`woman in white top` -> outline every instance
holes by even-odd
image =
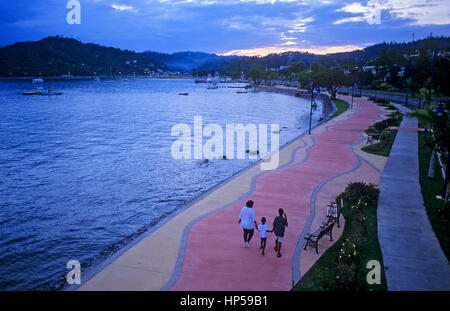
[[[239,219],[239,223],[243,229],[244,233],[244,247],[249,247],[249,243],[254,233],[254,229],[258,227],[255,216],[254,210],[252,209],[254,202],[250,200],[246,202],[246,206],[243,207],[240,213]]]

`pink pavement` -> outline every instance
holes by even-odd
[[[357,157],[351,150],[352,145],[362,141],[361,133],[377,120],[383,111],[374,104],[363,98],[354,98],[355,106],[346,119],[337,122],[332,120],[316,128],[311,135],[315,142],[306,134],[303,140],[308,144],[293,154],[294,161],[287,166],[256,176],[254,190],[249,196],[237,203],[200,219],[191,229],[188,235],[186,249],[180,275],[171,290],[290,290],[292,286],[292,271],[294,251],[309,218],[312,195],[319,185],[340,174],[337,178],[343,180],[334,194],[330,194],[333,198],[344,189],[349,180],[345,173],[358,179],[353,181],[379,182],[379,172],[365,163],[356,170],[359,162]],[[278,208],[283,208],[289,219],[282,248],[282,257],[278,259],[274,250],[274,240],[273,233],[268,233],[266,253],[263,257],[259,249],[260,241],[259,234],[256,230],[248,248],[243,247],[242,230],[238,223],[238,218],[241,208],[249,198],[255,202],[254,209],[258,224],[263,216],[267,218],[267,222],[271,230],[274,217],[277,216]],[[326,250],[321,247],[320,255]],[[309,249],[302,252],[315,252]],[[316,214],[316,218],[324,216]],[[350,97],[344,97],[348,102]],[[335,235],[334,240],[340,238]]]

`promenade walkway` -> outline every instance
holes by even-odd
[[[385,273],[389,290],[450,290],[450,267],[446,257],[442,250],[430,224],[424,205],[419,181],[418,146],[418,135],[416,131],[399,130],[381,178],[380,189],[380,196],[378,206],[378,232],[385,268]],[[405,117],[402,122],[401,127],[410,128],[417,128],[417,120]],[[405,113],[408,109],[400,105],[395,105]]]
[[[84,280],[79,289],[84,290],[289,290],[314,263],[319,257],[313,249],[303,250],[304,236],[325,219],[325,209],[328,202],[333,200],[352,181],[379,183],[383,164],[373,164],[359,155],[359,149],[363,144],[362,132],[383,115],[385,111],[363,98],[355,98],[354,108],[315,128],[310,135],[303,135],[280,150],[280,164],[277,170],[261,171],[258,164],[221,185],[176,214],[106,262]],[[282,247],[282,258],[277,258],[273,246],[273,236],[269,233],[265,257],[259,252],[259,237],[256,231],[248,249],[243,247],[242,231],[238,224],[238,216],[241,208],[249,198],[255,201],[254,209],[259,223],[262,216],[267,217],[270,227],[279,207],[283,208],[287,215],[289,224]],[[324,238],[319,243],[320,256],[333,243]],[[333,234],[335,242],[340,235],[344,225],[342,220],[341,228],[335,227]]]

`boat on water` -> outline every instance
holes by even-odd
[[[208,89],[218,89],[219,87],[214,83],[210,83],[207,88]]]
[[[62,92],[47,90],[48,91],[42,90],[32,90],[34,91],[23,92],[22,95],[28,95],[26,96],[35,95],[41,95],[45,96],[45,95],[49,96],[54,95],[60,95],[64,94]]]
[[[42,91],[37,90],[33,90],[35,91],[23,92],[22,95],[37,95]]]
[[[242,94],[249,93],[247,91],[237,91],[238,94]]]
[[[189,95],[189,93],[179,93],[179,95],[185,96]]]
[[[33,80],[32,78],[32,83],[35,84],[43,83],[45,81],[41,78],[34,78]]]

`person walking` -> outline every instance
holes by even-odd
[[[241,210],[239,218],[239,223],[242,228],[243,228],[244,234],[243,233],[244,241],[244,247],[249,247],[249,243],[254,233],[254,229],[258,227],[256,220],[255,214],[253,209],[254,201],[250,200],[246,202],[246,206],[244,206]]]
[[[266,223],[266,218],[262,216],[261,223],[258,227],[258,231],[260,232],[261,245],[260,248],[262,251],[262,255],[266,254],[265,253],[265,251],[267,236],[267,232],[273,232],[268,230],[270,229]]]
[[[279,212],[279,216],[275,217],[273,224],[273,228],[272,231],[274,232],[275,236],[275,246],[274,250],[278,252],[277,257],[281,257],[281,246],[284,238],[285,228],[286,227],[288,226],[287,217],[282,208],[280,208],[278,212]]]

